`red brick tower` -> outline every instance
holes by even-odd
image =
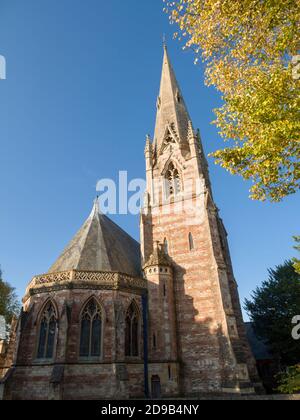
[[[257,379],[255,364],[246,338],[236,283],[233,273],[227,241],[227,235],[212,196],[207,163],[202,147],[199,133],[195,132],[165,47],[161,84],[157,105],[156,125],[153,143],[148,136],[145,153],[146,158],[147,188],[144,209],[141,220],[141,242],[144,271],[148,281],[149,299],[149,371],[154,385],[161,381],[161,392],[165,395],[176,392],[176,387],[169,389],[167,381],[178,381],[178,394],[197,395],[201,393],[252,393]]]

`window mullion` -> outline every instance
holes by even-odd
[[[93,324],[93,319],[94,318],[90,317],[90,327],[89,342],[89,357],[92,357],[92,340]]]
[[[132,358],[133,354],[133,321],[131,317],[131,329],[130,327],[131,335],[130,333],[131,337],[129,338],[131,338],[130,343],[130,354]]]
[[[49,318],[47,321],[47,327],[45,341],[44,356],[45,360],[47,356],[48,346],[49,331],[50,327]]]

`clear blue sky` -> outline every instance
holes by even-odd
[[[144,176],[144,153],[145,135],[154,131],[155,107],[159,87],[162,58],[162,34],[167,33],[170,54],[195,126],[200,127],[206,151],[210,152],[222,144],[216,129],[210,123],[213,118],[213,109],[221,103],[218,94],[203,85],[203,68],[194,66],[192,52],[182,52],[179,42],[171,40],[172,29],[163,10],[162,0],[143,1],[139,0],[0,0],[0,53],[7,59],[7,81],[0,81],[0,262],[6,279],[16,287],[20,297],[32,275],[46,272],[90,212],[97,180],[103,177],[116,178],[119,170],[128,170],[131,178]],[[242,300],[248,296],[254,287],[266,278],[268,269],[293,256],[292,236],[300,233],[299,224],[300,195],[290,197],[281,204],[266,204],[250,201],[248,197],[248,185],[238,178],[232,177],[210,162],[212,180],[216,201],[228,231],[235,272]],[[112,218],[137,239],[139,238],[138,217],[118,216]]]

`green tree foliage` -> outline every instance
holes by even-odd
[[[300,274],[300,260],[299,260],[295,258],[294,261],[294,267],[296,271],[296,272]],[[294,248],[300,252],[300,236],[298,236],[294,238],[297,244]]]
[[[300,41],[300,0],[164,0],[171,21],[179,27],[178,37],[185,40],[185,47],[194,49],[197,61],[200,57],[206,64],[206,82],[208,86],[214,86],[222,95],[225,104],[215,112],[217,117],[215,122],[228,146],[214,153],[216,162],[233,174],[241,175],[245,180],[252,180],[251,197],[260,200],[280,201],[286,196],[300,190],[300,76],[295,64],[298,60]]]
[[[16,295],[15,290],[10,284],[4,281],[2,277],[2,272],[0,268],[0,315],[4,316],[9,325],[14,315],[18,315],[20,309],[20,305]]]
[[[267,342],[274,355],[278,355],[284,365],[291,366],[300,362],[300,341],[293,340],[292,333],[293,326],[291,321],[296,315],[300,315],[300,275],[296,273],[292,261],[287,261],[286,263],[277,267],[273,270],[269,270],[269,279],[263,282],[262,286],[257,288],[252,295],[250,300],[246,300],[245,304],[245,308],[251,320],[254,324],[255,331],[259,337]]]
[[[288,394],[292,394],[299,393],[300,391],[300,365],[296,365],[298,366],[289,367],[287,372],[279,376],[279,381],[280,385],[278,389],[280,393]]]

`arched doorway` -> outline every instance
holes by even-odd
[[[160,377],[157,375],[153,375],[151,381],[151,390],[152,398],[155,399],[160,399],[161,397],[161,384]]]

